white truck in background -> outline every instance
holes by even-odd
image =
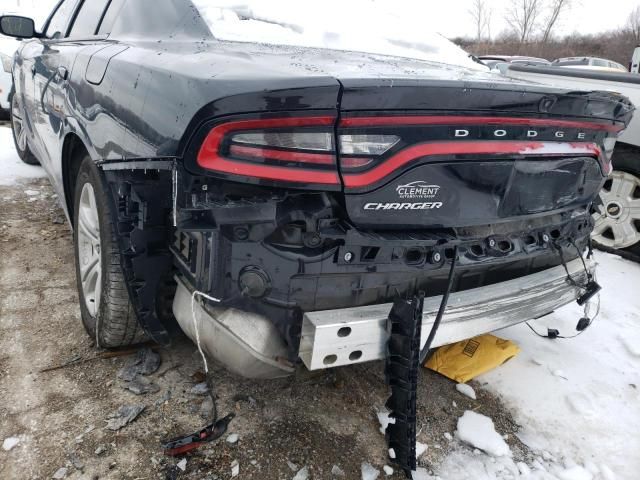
[[[636,114],[628,127],[620,136],[614,148],[613,157],[613,172],[605,184],[600,196],[601,204],[597,205],[594,217],[596,224],[593,237],[596,242],[605,248],[628,252],[636,256],[640,256],[640,114]],[[606,91],[619,93],[630,99],[632,103],[640,108],[640,75],[622,72],[608,72],[567,68],[510,64],[500,69],[506,75],[514,78],[577,91]],[[631,71],[640,69],[640,46],[634,53],[631,65]]]

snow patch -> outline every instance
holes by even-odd
[[[293,478],[293,480],[308,480],[309,478],[309,472],[308,467],[305,466],[299,470]]]
[[[432,479],[437,478],[439,477],[434,477],[430,475],[426,469],[418,466],[417,470],[412,472],[412,480],[434,480]]]
[[[232,477],[236,477],[238,476],[240,472],[240,468],[239,463],[237,460],[233,460],[231,464],[231,475]]]
[[[8,451],[12,450],[12,449],[20,443],[20,438],[16,437],[9,437],[4,439],[2,446],[3,450]]]
[[[363,462],[361,465],[361,476],[362,480],[376,480],[380,473],[377,469],[367,462]]]
[[[457,435],[461,440],[494,456],[509,456],[511,452],[509,447],[501,436],[495,430],[493,422],[490,418],[472,411],[468,410],[458,419],[457,428]]]
[[[577,465],[562,471],[558,472],[558,478],[561,480],[593,480],[593,475],[589,471],[582,467]]]
[[[42,167],[27,165],[19,158],[15,150],[11,129],[6,127],[0,127],[0,161],[0,185],[5,186],[9,186],[17,184],[24,180],[46,177],[46,173]]]
[[[460,393],[474,400],[476,400],[476,394],[474,389],[470,385],[461,383],[456,384],[456,390]]]
[[[384,435],[389,424],[395,424],[395,418],[390,417],[390,413],[387,409],[383,408],[377,412],[377,417],[380,424],[380,432]]]
[[[629,337],[629,335],[625,335],[623,336],[619,336],[619,340],[625,349],[629,354],[631,356],[636,358],[640,358],[640,343],[639,338],[634,339]]]
[[[416,458],[419,458],[422,454],[426,452],[428,448],[428,445],[420,442],[416,441]],[[396,457],[391,457],[394,458]]]

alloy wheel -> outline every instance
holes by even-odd
[[[600,193],[601,203],[594,214],[595,227],[593,233],[593,239],[600,244],[615,249],[627,248],[640,242],[640,179],[632,174],[620,171],[614,171]]]
[[[17,96],[15,92],[12,97],[11,110],[11,116],[13,132],[17,146],[21,152],[25,151],[27,147],[27,138],[25,129],[23,127],[23,122],[22,115],[19,108]]]
[[[102,264],[99,220],[94,189],[91,184],[85,183],[81,193],[78,211],[77,235],[78,241],[78,258],[82,289],[86,307],[91,316],[96,316],[99,309],[102,286]]]

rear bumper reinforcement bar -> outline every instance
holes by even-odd
[[[569,283],[564,266],[558,266],[523,277],[479,288],[452,293],[441,324],[433,343],[433,347],[449,344],[503,328],[548,314],[560,307],[574,301],[579,295],[579,289]],[[309,370],[314,370],[381,359],[385,358],[388,338],[386,324],[392,303],[343,309],[309,312],[304,315],[299,355]],[[425,342],[441,301],[441,296],[425,297],[421,342],[421,348]],[[567,263],[567,269],[576,282],[581,285],[587,283],[586,274],[580,258]],[[593,270],[596,264],[592,261],[587,261],[588,270]]]

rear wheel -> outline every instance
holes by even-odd
[[[24,128],[24,119],[22,111],[20,108],[19,99],[15,92],[12,92],[11,99],[10,115],[14,142],[18,155],[23,162],[32,165],[40,165],[39,161],[33,154],[28,146],[26,130]]]
[[[600,203],[596,208],[594,215],[595,225],[593,236],[595,242],[607,248],[626,251],[640,256],[640,154],[632,151],[623,151],[614,157],[615,169],[600,192]]]
[[[144,339],[144,334],[137,321],[136,315],[130,301],[120,261],[120,254],[117,244],[117,238],[108,204],[109,200],[100,172],[87,155],[82,161],[76,182],[74,208],[74,240],[77,282],[82,320],[85,329],[99,347],[113,348],[138,343]]]

